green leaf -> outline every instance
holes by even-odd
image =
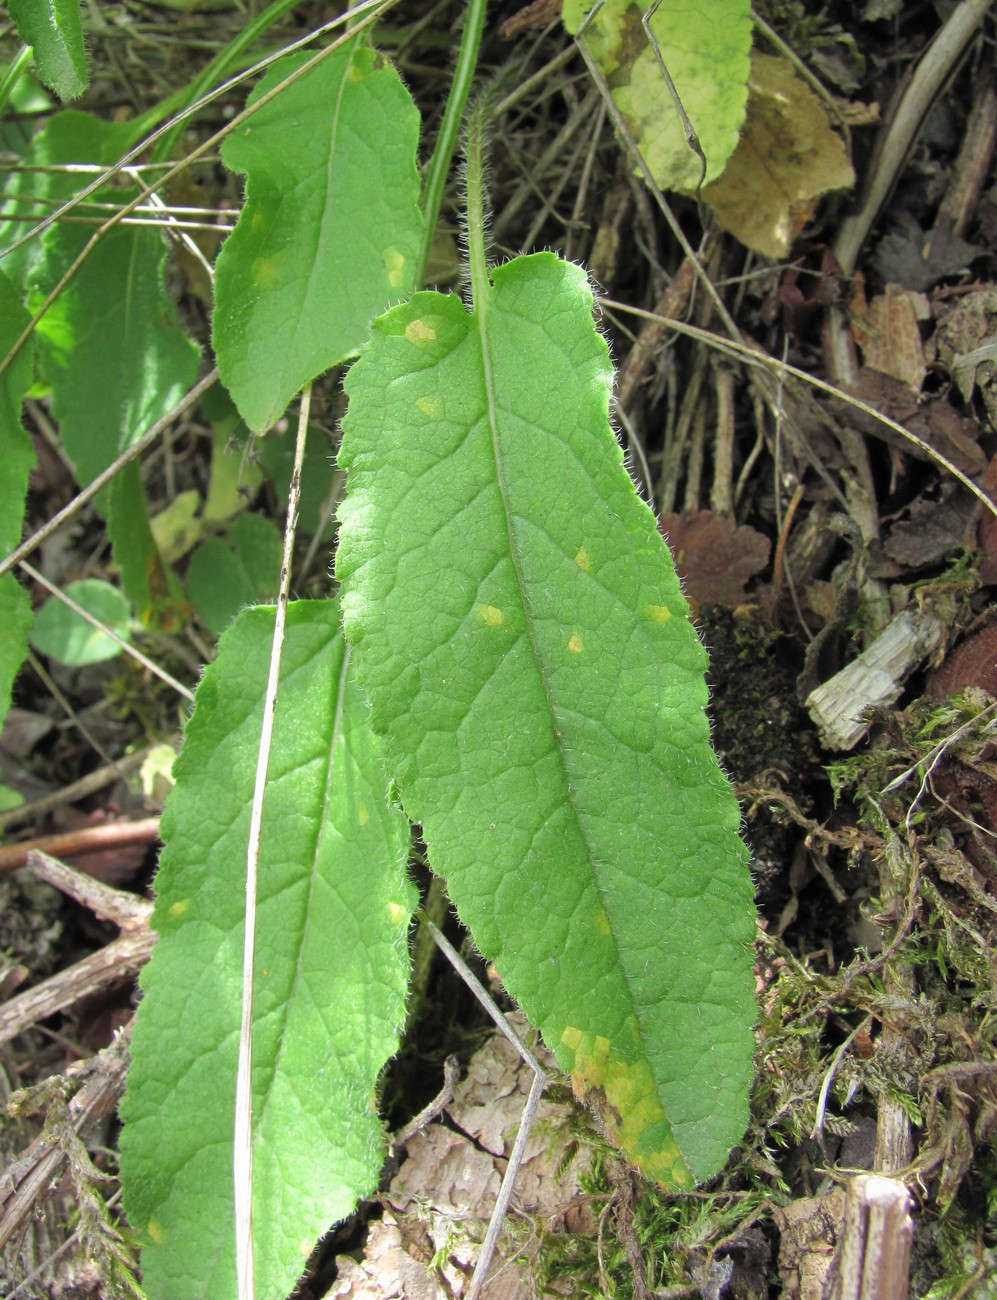
[[[134,461],[120,469],[103,496],[106,503],[107,530],[120,571],[122,588],[135,607],[142,625],[164,632],[176,632],[189,612],[183,601],[179,583],[161,553],[153,534],[140,466]]]
[[[707,158],[706,181],[718,178],[735,148],[745,117],[752,26],[750,0],[712,0],[709,5],[691,6],[680,0],[663,0],[651,21],[661,56]],[[656,182],[665,189],[694,189],[700,182],[701,164],[686,140],[684,126],[641,24],[645,0],[607,0],[582,37],[605,76],[617,104]],[[592,5],[591,0],[563,0],[562,17],[569,32],[576,33]]]
[[[409,292],[422,232],[416,159],[420,115],[392,65],[375,51],[348,44],[289,86],[226,139],[221,152],[228,167],[248,174],[245,207],[217,262],[213,340],[222,377],[249,428],[259,432],[274,424],[296,392],[316,375],[358,352],[373,316]],[[249,99],[253,104],[311,57],[301,53],[275,64]]]
[[[74,462],[82,486],[93,479],[175,405],[194,380],[199,362],[199,348],[183,334],[164,282],[166,244],[156,230],[119,226],[103,237],[39,323],[41,372],[52,386],[52,407],[59,420],[62,442]],[[85,226],[55,226],[45,233],[43,258],[32,270],[29,309],[37,309],[88,240],[90,232]],[[123,190],[107,190],[97,196],[121,201]]]
[[[28,594],[11,573],[0,578],[0,625],[3,629],[3,634],[0,638],[0,729],[9,709],[14,681],[27,653],[29,632],[32,624],[31,602]]]
[[[29,343],[0,376],[0,555],[7,555],[20,542],[29,474],[35,460],[32,444],[21,423],[21,402],[32,381],[32,347]],[[30,322],[30,317],[13,286],[4,273],[0,270],[0,356],[4,356]]]
[[[242,608],[276,594],[279,582],[282,548],[280,535],[271,521],[263,516],[243,514],[233,522],[225,538],[210,538],[193,553],[187,575],[187,585],[191,600],[209,629],[219,635]]]
[[[106,661],[122,653],[121,646],[53,595],[39,610],[31,634],[31,641],[36,649],[64,664],[76,667]],[[131,607],[125,596],[106,582],[96,579],[88,579],[69,584],[64,590],[66,596],[110,628],[121,638],[128,641],[131,634]]]
[[[31,441],[21,424],[21,401],[32,379],[32,346],[27,346],[0,377],[0,555],[6,556],[17,546],[21,538],[29,474],[35,459]],[[13,683],[27,652],[27,638],[32,619],[30,598],[12,573],[0,578],[0,659],[0,728],[9,708]],[[0,271],[0,356],[5,355],[29,322],[28,314],[8,278]]]
[[[409,836],[404,817],[387,803],[386,783],[362,698],[351,681],[334,602],[301,602],[290,606],[262,832],[254,1043],[254,1219],[257,1296],[282,1298],[290,1292],[316,1239],[377,1185],[383,1145],[372,1093],[381,1067],[397,1047],[409,965],[405,934],[416,898],[404,872]],[[160,938],[144,977],[123,1114],[121,1157],[129,1221],[147,1242],[143,1255],[144,1285],[153,1300],[225,1300],[236,1295],[232,1200],[232,1140],[243,937],[245,860],[250,809],[274,617],[272,608],[245,611],[221,639],[218,660],[205,669],[162,823],[164,848],[152,925]]]
[[[107,122],[76,110],[67,110],[52,117],[34,137],[24,155],[22,168],[15,169],[5,178],[4,191],[5,200],[0,223],[0,246],[6,246],[24,234],[31,221],[39,221],[80,189],[93,177],[61,169],[61,165],[86,163],[107,166],[116,161],[134,141],[135,125],[128,122]],[[42,241],[31,240],[3,258],[3,269],[15,284],[26,287],[28,271],[42,256]],[[121,191],[94,196],[104,200],[120,195]]]
[[[64,101],[78,98],[88,86],[87,62],[80,12],[80,0],[9,0],[9,9],[23,42],[32,46],[40,78]]]
[[[671,1188],[714,1174],[745,1130],[753,1047],[752,953],[754,910],[737,803],[710,747],[703,652],[653,515],[635,493],[607,418],[613,369],[592,317],[592,296],[582,269],[542,253],[500,266],[472,315],[456,297],[422,293],[374,322],[372,338],[346,379],[349,403],[340,455],[349,477],[336,568],[343,582],[344,627],[407,811],[422,827],[432,861],[482,953],[495,961],[502,978],[632,1161]]]

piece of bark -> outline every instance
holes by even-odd
[[[869,712],[891,705],[899,696],[908,677],[926,660],[942,649],[946,639],[946,628],[942,619],[927,607],[901,611],[869,647],[836,675],[813,690],[807,698],[806,704],[827,748],[842,751],[851,750],[869,730]]]
[[[835,1268],[833,1300],[907,1300],[909,1293],[909,1272],[913,1224],[910,1213],[910,1198],[906,1188],[900,1180],[877,1174],[864,1174],[851,1179],[846,1194],[844,1229]]]

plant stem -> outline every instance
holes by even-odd
[[[11,61],[0,78],[0,110],[5,106],[24,69],[29,65],[32,57],[31,47],[23,44],[18,52]]]
[[[470,113],[467,132],[465,181],[466,187],[467,248],[473,305],[476,311],[482,310],[490,283],[486,258],[486,217],[484,197],[484,109],[480,101]]]
[[[425,224],[422,246],[415,269],[414,288],[422,288],[425,282],[426,269],[446,184],[477,65],[487,4],[487,0],[469,0],[451,88],[434,150],[427,169],[424,183],[422,205]]]

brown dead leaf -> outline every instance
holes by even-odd
[[[906,512],[906,516],[890,528],[884,542],[884,550],[889,557],[904,568],[919,568],[938,563],[961,548],[971,546],[976,501],[956,483],[948,481],[943,483],[936,498],[923,497],[914,501]]]
[[[926,296],[902,288],[898,285],[888,283],[885,293],[866,302],[860,277],[856,275],[855,290],[851,304],[852,332],[862,352],[866,366],[908,384],[916,393],[920,391],[927,373],[918,322],[930,319],[931,312]]]
[[[829,125],[827,115],[818,97],[796,74],[785,58],[755,53],[752,57],[747,118],[741,138],[722,175],[703,189],[702,196],[711,205],[720,224],[753,251],[774,258],[786,258],[794,240],[813,215],[820,197],[830,191],[852,187],[856,178],[842,141]]]
[[[745,586],[749,579],[768,564],[770,549],[769,538],[747,526],[737,526],[732,519],[721,517],[708,510],[666,515],[660,522],[660,528],[671,546],[686,595],[702,605],[723,605],[734,607],[746,601]]]
[[[970,244],[953,234],[950,218],[941,217],[935,229],[924,232],[913,219],[907,218],[898,229],[884,236],[872,261],[884,279],[912,290],[927,290],[943,278],[961,273],[978,257],[985,252],[984,248]]]
[[[960,415],[945,397],[919,398],[906,383],[863,366],[858,372],[851,388],[852,394],[903,426],[969,476],[979,475],[987,462],[976,441],[981,431],[979,424]],[[839,418],[864,434],[884,441],[907,455],[920,460],[930,460],[928,453],[867,414],[836,399],[831,399],[830,407]]]
[[[928,683],[928,692],[934,699],[944,699],[973,687],[997,697],[997,625],[992,625],[977,632],[957,647],[931,676]]]

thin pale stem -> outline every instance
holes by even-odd
[[[294,464],[291,477],[280,581],[253,796],[247,851],[241,1016],[235,1109],[233,1164],[236,1250],[239,1300],[253,1300],[255,1293],[255,1274],[252,1213],[253,1174],[252,1063],[256,914],[263,805],[266,790],[295,538],[300,504],[300,485],[312,391],[310,383],[303,391],[299,415]]]
[[[997,506],[979,486],[927,442],[861,399],[796,367],[733,339],[725,339],[708,331],[673,318],[669,318],[608,298],[597,298],[599,305],[645,319],[661,322],[677,333],[697,340],[718,351],[776,375],[790,376],[811,387],[835,397],[872,418],[918,448],[972,493],[991,514],[997,517]]]

